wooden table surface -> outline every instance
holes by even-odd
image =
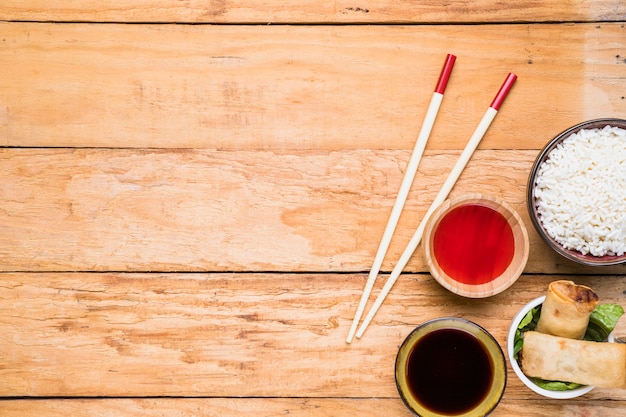
[[[415,1],[285,1],[279,2],[140,0],[81,1],[3,0],[0,11],[0,416],[410,416],[398,396],[392,372],[398,345],[416,325],[443,315],[468,318],[487,328],[504,348],[509,322],[524,303],[544,293],[549,281],[564,278],[592,286],[604,301],[626,305],[626,268],[588,269],[553,254],[532,228],[526,208],[526,182],[534,158],[549,139],[572,124],[600,117],[626,117],[626,3],[622,0],[545,0],[504,3],[491,0]],[[447,292],[430,277],[420,245],[363,338],[347,345],[345,339],[443,61],[448,52],[458,56],[439,115],[375,289],[375,297],[507,74],[513,71],[519,78],[450,196],[479,192],[504,199],[520,213],[529,230],[531,253],[523,276],[505,292],[487,299],[469,300]],[[524,387],[509,367],[508,387],[494,416],[616,416],[626,407],[626,390],[599,389],[572,401],[545,400]]]

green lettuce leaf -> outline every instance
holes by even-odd
[[[540,316],[541,308],[541,304],[539,306],[532,308],[522,319],[518,325],[514,339],[514,357],[517,361],[519,351],[521,351],[523,343],[523,333],[534,330],[536,326]]]
[[[621,316],[624,314],[624,310],[622,306],[615,304],[599,304],[591,314],[587,330],[584,339],[587,340],[601,342],[607,340],[609,334],[612,332]]]
[[[531,378],[534,383],[540,387],[547,390],[554,391],[565,391],[574,389],[578,388],[582,386],[581,384],[559,381],[549,381],[538,378]]]

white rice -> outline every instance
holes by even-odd
[[[535,183],[535,202],[540,220],[549,235],[566,248],[595,256],[614,255],[622,256],[626,251],[626,130],[615,127],[607,126],[601,129],[584,129],[570,136],[550,152],[547,159],[539,167]]]

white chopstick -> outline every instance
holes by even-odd
[[[517,78],[516,74],[510,73],[505,80],[498,93],[484,115],[452,170],[429,209],[425,215],[398,262],[392,271],[388,279],[356,334],[357,339],[361,337],[385,299],[419,244],[421,240],[427,222],[432,213],[447,197],[473,153],[495,117],[503,101]]]
[[[441,72],[427,111],[417,140],[408,163],[406,171],[393,207],[380,243],[354,318],[347,338],[346,342],[351,343],[379,272],[406,200],[416,173],[442,101],[444,92],[456,59],[454,55],[448,54]]]

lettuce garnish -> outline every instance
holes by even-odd
[[[599,304],[591,314],[587,330],[584,339],[588,340],[601,342],[606,340],[608,336],[614,329],[620,317],[624,314],[624,310],[622,306],[615,304]]]

